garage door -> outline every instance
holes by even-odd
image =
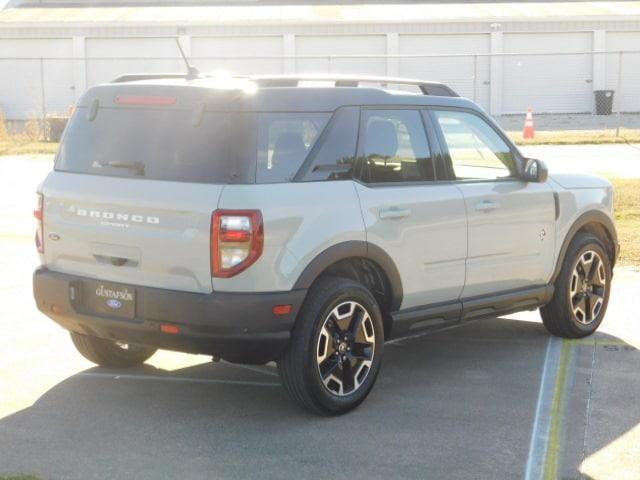
[[[640,112],[640,52],[640,32],[612,32],[607,34],[607,51],[623,52],[621,58],[619,53],[607,54],[606,70],[607,88],[616,91],[615,97],[614,111],[631,112]],[[620,83],[618,83],[619,63],[619,57],[622,61]]]
[[[191,43],[191,52],[194,59],[194,64],[202,71],[215,71],[222,70],[241,75],[260,74],[278,74],[283,72],[283,59],[274,57],[281,57],[283,53],[282,36],[248,36],[246,37],[193,37]]]
[[[86,38],[87,82],[88,86],[109,82],[120,75],[128,73],[151,73],[184,72],[185,68],[174,39],[165,37],[153,38]]]
[[[371,75],[386,75],[386,59],[382,56],[386,55],[386,35],[367,35],[363,36],[349,35],[347,36],[296,36],[296,73],[320,73],[325,74],[330,73]],[[353,55],[357,58],[335,58],[335,55]],[[366,55],[381,55],[381,57],[367,59]]]
[[[429,55],[425,57],[413,57],[401,58],[399,62],[400,73],[402,76],[442,82],[450,86],[461,95],[475,100],[484,107],[488,107],[489,99],[490,61],[488,57],[480,55],[476,58],[476,54],[487,54],[490,50],[490,36],[486,34],[470,34],[466,35],[400,35],[399,40],[399,52],[404,55]]]
[[[42,117],[44,104],[44,114],[67,111],[70,105],[74,104],[72,45],[71,39],[0,39],[0,109],[8,119],[22,119]]]
[[[589,112],[593,111],[592,68],[592,41],[591,33],[576,33],[504,34],[504,52],[508,54],[503,57],[503,90],[502,105],[503,113],[524,113],[530,106],[538,113],[566,113]]]

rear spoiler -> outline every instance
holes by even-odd
[[[186,79],[188,75],[187,74],[171,73],[166,73],[146,74],[142,73],[140,74],[125,74],[118,77],[111,81],[111,83],[122,83],[126,82],[139,81],[161,79]]]

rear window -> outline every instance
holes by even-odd
[[[331,117],[331,113],[305,112],[259,113],[239,113],[206,112],[199,117],[197,111],[188,110],[145,108],[106,108],[100,108],[96,117],[90,121],[87,108],[79,108],[70,121],[56,160],[56,170],[77,173],[147,179],[205,183],[278,183],[292,180]]]
[[[67,129],[56,160],[55,170],[88,174],[186,182],[211,183],[251,183],[255,181],[256,153],[255,114],[206,112],[199,117],[193,110],[126,108],[106,108],[101,108],[94,120],[89,120],[86,108],[79,108],[73,116]]]

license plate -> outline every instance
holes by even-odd
[[[104,315],[126,318],[135,318],[135,291],[133,288],[120,285],[101,282],[86,282],[83,286],[83,302],[86,309],[92,312]]]

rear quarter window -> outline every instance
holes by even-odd
[[[264,113],[258,114],[258,143],[256,183],[277,183],[291,181],[296,174],[331,117],[331,113]]]
[[[318,181],[351,179],[356,161],[356,152],[360,111],[360,107],[342,107],[337,110],[322,138],[311,153],[311,157],[308,161],[309,165],[304,174],[303,181]]]

